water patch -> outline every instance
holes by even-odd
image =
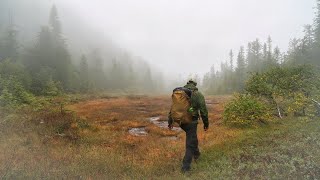
[[[166,138],[164,139],[173,140],[177,140],[181,139],[177,136],[168,136],[163,138]]]
[[[153,117],[149,118],[150,122],[151,122],[157,126],[161,128],[167,128],[168,130],[168,122],[166,121],[160,121],[161,117],[159,116],[157,117]],[[172,130],[175,131],[181,131],[181,128],[177,127],[173,127]]]
[[[145,127],[139,127],[135,128],[130,128],[128,132],[132,135],[137,136],[147,136],[148,134]]]

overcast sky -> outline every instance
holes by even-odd
[[[265,41],[270,34],[273,39],[273,43],[278,45],[282,50],[286,50],[289,40],[294,37],[301,37],[304,25],[312,23],[314,15],[315,0],[89,0],[56,0],[57,6],[64,4],[66,8],[70,8],[88,23],[91,27],[99,29],[110,37],[117,43],[131,52],[135,55],[140,56],[167,74],[178,72],[185,75],[193,73],[203,74],[209,70],[212,64],[219,65],[220,62],[228,58],[228,53],[231,48],[237,51],[241,45],[246,46],[248,41],[258,38]]]

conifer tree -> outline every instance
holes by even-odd
[[[246,68],[245,59],[245,55],[244,48],[245,47],[241,46],[237,57],[237,67],[236,71],[237,83],[237,90],[241,90],[244,88],[245,74]]]
[[[89,69],[87,59],[85,55],[82,55],[80,63],[80,87],[82,92],[87,92],[89,89]]]
[[[57,9],[55,5],[53,5],[50,12],[49,20],[49,24],[52,31],[55,36],[59,38],[62,38],[60,37],[62,32],[61,23],[59,19],[58,13]]]
[[[0,51],[0,61],[8,58],[12,60],[10,61],[16,61],[18,56],[18,49],[19,47],[17,39],[17,35],[18,31],[17,31],[15,26],[14,26],[13,22],[10,22],[10,23],[6,29],[4,35],[4,36],[1,42]]]

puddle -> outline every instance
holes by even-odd
[[[179,140],[180,138],[176,136],[166,136],[168,137],[164,137],[164,139],[171,140]]]
[[[168,129],[168,122],[166,121],[160,121],[161,117],[159,116],[157,117],[153,117],[149,118],[150,122],[151,122],[157,126],[161,128],[165,128]],[[177,127],[173,127],[172,130],[175,131],[181,131],[181,128]]]
[[[132,135],[137,136],[146,136],[149,134],[146,132],[146,128],[144,127],[139,127],[135,128],[130,128],[128,132]]]

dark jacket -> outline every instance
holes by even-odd
[[[199,92],[197,87],[193,84],[192,83],[189,83],[183,87],[190,89],[193,92],[191,98],[191,106],[192,106],[194,110],[193,115],[193,120],[196,121],[198,120],[201,115],[201,117],[203,122],[206,127],[208,127],[209,124],[208,119],[208,113],[205,101],[205,99],[201,92]],[[173,123],[172,117],[171,119],[170,114],[169,112],[168,123],[171,124]]]

